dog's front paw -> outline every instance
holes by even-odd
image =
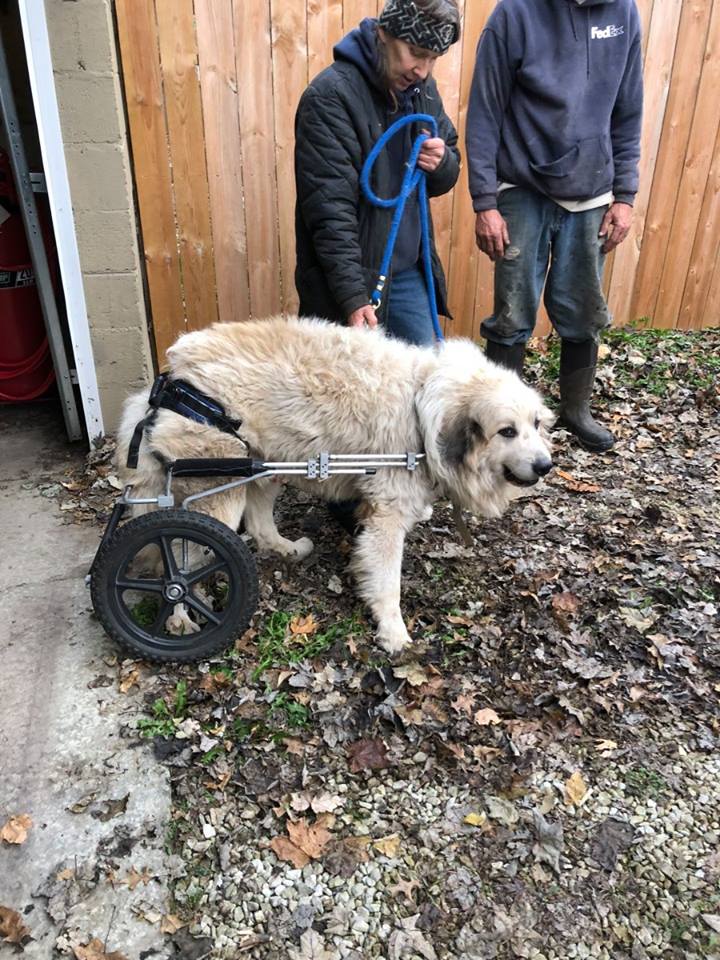
[[[306,559],[314,550],[314,544],[312,540],[306,537],[303,537],[293,542],[291,556],[298,560]]]
[[[380,645],[389,655],[396,655],[412,643],[411,638],[404,624],[400,615],[390,620],[378,623],[377,638]]]

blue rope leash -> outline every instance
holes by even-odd
[[[423,264],[435,336],[438,341],[444,340],[438,317],[436,296],[432,270],[429,218],[426,175],[416,164],[422,145],[430,136],[421,132],[414,141],[399,194],[393,198],[380,198],[374,192],[371,186],[372,169],[378,157],[390,139],[409,123],[423,123],[429,127],[433,137],[437,136],[437,123],[433,116],[422,114],[411,114],[401,118],[391,125],[374,145],[362,168],[360,181],[363,192],[368,201],[376,206],[384,208],[395,208],[376,286],[371,295],[370,304],[376,309],[380,306],[384,287],[388,277],[394,248],[407,199],[417,187],[420,216]]]

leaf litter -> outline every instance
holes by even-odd
[[[290,491],[278,504],[279,525],[285,536],[313,535],[317,552],[303,565],[260,556],[261,610],[237,648],[207,664],[176,668],[118,665],[118,679],[151,719],[159,696],[173,721],[149,738],[172,777],[174,804],[172,849],[186,862],[186,875],[175,883],[173,910],[189,935],[211,939],[220,958],[246,943],[256,958],[502,957],[543,955],[550,960],[571,956],[695,958],[711,955],[719,907],[715,885],[720,865],[720,743],[720,518],[714,502],[720,482],[719,333],[662,335],[640,330],[613,332],[598,375],[597,412],[619,438],[614,452],[592,457],[556,433],[557,469],[542,489],[518,500],[501,520],[467,520],[475,541],[471,549],[456,540],[450,510],[443,505],[409,536],[403,572],[403,609],[416,641],[407,655],[391,663],[372,642],[372,631],[343,571],[349,543],[310,496]],[[528,373],[553,398],[553,346],[536,353]],[[172,707],[179,682],[188,688],[181,716]],[[55,493],[59,498],[82,497],[82,478],[67,477],[80,487]],[[104,514],[98,509],[66,511],[80,521]]]

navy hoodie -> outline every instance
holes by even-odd
[[[642,109],[642,58],[639,15],[633,0],[500,0],[481,34],[469,100],[466,141],[470,190],[476,212],[496,207],[499,181],[530,188],[554,198],[586,200],[612,190],[617,201],[632,203],[638,186],[638,167]]]
[[[334,60],[346,60],[357,66],[370,86],[375,88],[388,104],[387,126],[404,115],[413,112],[413,97],[418,91],[411,87],[407,91],[396,92],[397,110],[393,105],[386,89],[382,86],[379,76],[379,61],[377,31],[377,19],[365,18],[360,25],[345,36],[333,49]],[[421,232],[420,214],[415,191],[407,200],[393,253],[392,265],[393,273],[416,266],[420,254]],[[406,168],[406,163],[411,151],[413,138],[416,134],[408,126],[390,140],[387,147],[393,179],[391,185],[391,197],[399,194]]]

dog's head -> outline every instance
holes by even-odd
[[[466,341],[453,341],[443,348],[440,366],[427,380],[418,398],[418,409],[424,434],[429,468],[447,494],[473,513],[499,517],[519,488],[532,486],[550,471],[552,464],[548,434],[553,417],[537,392],[523,383],[516,374],[487,361],[479,349]]]

